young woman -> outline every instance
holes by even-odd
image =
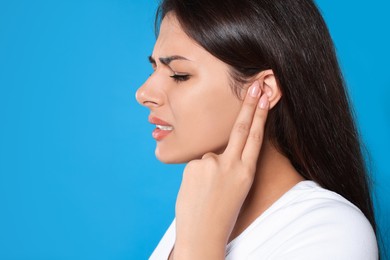
[[[164,163],[187,163],[176,204],[176,217],[152,255],[151,259],[372,259],[378,258],[374,216],[369,187],[357,132],[351,113],[346,92],[329,33],[319,12],[312,0],[227,0],[221,1],[199,0],[164,0],[160,6],[156,23],[161,22],[159,35],[150,59],[154,72],[136,93],[138,102],[150,109],[149,121],[157,126],[152,135],[157,141],[155,154]]]

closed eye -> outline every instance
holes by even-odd
[[[187,81],[190,77],[190,75],[186,74],[176,74],[176,73],[170,76],[170,77],[174,79],[175,82],[182,82]]]

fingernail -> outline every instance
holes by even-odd
[[[260,98],[259,103],[259,108],[263,109],[267,109],[269,105],[269,101],[267,95],[264,95]]]
[[[254,97],[258,97],[258,96],[260,92],[260,87],[258,81],[255,81],[250,88],[249,92],[250,96]]]

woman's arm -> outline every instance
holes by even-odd
[[[263,141],[264,129],[269,107],[269,103],[267,95],[261,92],[259,84],[256,80],[248,90],[247,94],[230,136],[227,147],[223,153],[218,155],[211,153],[205,154],[202,159],[189,162],[184,171],[182,183],[178,195],[176,205],[176,240],[173,255],[174,259],[225,259],[225,248],[238,216],[241,207],[252,185],[257,161]]]

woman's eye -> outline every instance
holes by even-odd
[[[187,81],[189,79],[190,75],[184,74],[176,74],[169,76],[174,79],[175,82],[180,82]]]

